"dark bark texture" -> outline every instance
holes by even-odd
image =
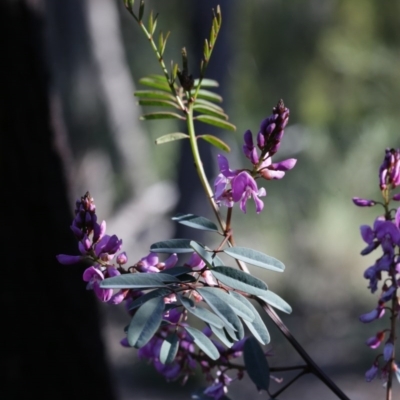
[[[46,22],[43,1],[3,0],[0,4],[0,36],[2,57],[0,79],[0,110],[2,197],[3,211],[2,230],[3,260],[2,267],[1,294],[3,307],[2,320],[2,377],[6,384],[1,389],[1,397],[5,399],[86,399],[107,400],[113,398],[100,332],[96,304],[91,292],[87,292],[82,281],[82,266],[60,266],[54,256],[59,253],[76,254],[76,243],[68,228],[72,217],[67,198],[67,191],[60,157],[54,145],[54,130],[51,123],[48,83],[50,78],[47,70],[43,30]]]

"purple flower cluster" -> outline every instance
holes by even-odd
[[[378,292],[378,284],[386,273],[380,292],[377,307],[371,311],[360,316],[360,322],[368,323],[381,318],[389,311],[391,323],[390,328],[378,331],[375,335],[366,340],[366,344],[373,349],[377,349],[385,342],[383,350],[376,358],[372,366],[365,374],[365,378],[368,382],[375,378],[379,372],[382,379],[387,381],[389,375],[398,368],[394,360],[395,320],[399,318],[400,312],[399,298],[397,293],[400,285],[400,206],[397,210],[389,209],[390,200],[400,200],[400,194],[391,195],[390,191],[400,185],[400,150],[386,149],[383,162],[379,169],[379,186],[382,193],[383,203],[357,197],[353,198],[354,204],[360,207],[370,207],[380,203],[384,209],[384,215],[377,217],[372,227],[363,224],[360,228],[362,238],[367,245],[360,253],[366,255],[379,248],[383,251],[381,256],[377,258],[374,264],[365,270],[364,277],[370,282],[368,287],[372,293]],[[381,368],[379,362],[380,357],[384,362]]]
[[[83,272],[83,279],[87,284],[87,288],[94,291],[97,296],[101,301],[116,304],[122,302],[126,295],[126,291],[120,291],[114,294],[112,289],[104,289],[100,288],[100,282],[108,277],[120,275],[118,268],[111,263],[116,254],[121,250],[122,245],[122,241],[115,235],[110,236],[105,234],[106,228],[106,224],[104,220],[100,225],[97,221],[96,208],[93,199],[88,192],[81,199],[76,201],[75,217],[71,226],[71,229],[78,241],[78,248],[81,254],[79,255],[67,255],[61,254],[56,257],[61,264],[67,265],[74,264],[83,261],[88,261],[93,264]],[[117,257],[116,261],[119,266],[127,262],[127,257],[125,253],[121,253]]]
[[[58,255],[57,259],[61,264],[68,265],[84,261],[91,265],[83,271],[83,279],[87,284],[87,289],[92,290],[101,301],[113,304],[118,304],[124,301],[127,310],[133,318],[139,308],[133,307],[131,303],[147,293],[136,289],[122,289],[114,293],[113,289],[102,288],[100,284],[104,279],[124,274],[136,273],[141,274],[155,274],[175,267],[178,261],[178,255],[173,253],[164,261],[160,261],[158,255],[151,252],[132,266],[127,267],[128,258],[125,252],[120,252],[123,242],[115,235],[110,236],[106,234],[106,222],[98,224],[95,203],[88,192],[76,203],[75,217],[71,226],[72,231],[78,241],[79,255]],[[176,293],[171,293],[164,296],[164,303],[168,306],[163,316],[164,322],[153,337],[142,347],[138,351],[139,357],[151,361],[156,370],[168,380],[180,380],[184,383],[199,365],[211,385],[204,392],[217,400],[226,393],[228,384],[233,380],[225,372],[237,369],[230,364],[230,360],[241,356],[245,338],[237,342],[228,350],[218,342],[210,338],[221,355],[217,361],[212,360],[202,352],[196,351],[193,338],[185,331],[187,312],[178,302]],[[217,286],[217,282],[200,257],[197,253],[193,253],[190,258],[184,265],[191,268],[201,285]],[[160,353],[163,342],[171,335],[176,335],[179,341],[179,345],[175,359],[170,363],[163,363],[160,359]],[[181,296],[186,294],[196,302],[204,300],[198,292],[185,286],[180,289]],[[207,327],[202,331],[207,337],[211,337],[212,333],[211,329]],[[128,339],[124,338],[120,341],[123,346],[130,347]],[[236,379],[242,377],[243,373],[242,369],[238,368]],[[216,379],[211,372],[217,367],[217,375]]]
[[[227,159],[223,155],[218,155],[218,162],[220,173],[217,177],[214,183],[214,197],[216,202],[227,207],[233,207],[234,203],[240,202],[240,208],[245,214],[247,201],[251,196],[255,202],[257,214],[262,211],[264,204],[260,197],[266,196],[266,191],[264,188],[258,189],[256,178],[263,178],[267,180],[278,179],[282,179],[287,171],[293,168],[298,160],[294,159],[288,159],[278,163],[272,163],[271,157],[277,152],[284,134],[284,129],[288,122],[289,116],[289,109],[285,107],[281,99],[277,106],[273,108],[273,114],[269,117],[262,121],[259,132],[257,136],[257,148],[254,144],[252,132],[248,129],[244,134],[244,140],[243,151],[245,156],[250,160],[253,165],[252,170],[231,170]]]

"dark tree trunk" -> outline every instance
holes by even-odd
[[[49,109],[48,82],[43,35],[43,1],[3,0],[0,4],[0,30],[2,61],[0,77],[0,110],[2,193],[2,249],[3,253],[1,291],[3,308],[2,321],[2,371],[7,385],[1,387],[2,399],[66,399],[70,400],[113,399],[101,338],[96,306],[92,293],[84,291],[81,266],[60,266],[54,256],[59,253],[76,253],[76,244],[68,228],[71,222],[71,214],[67,200],[67,192],[60,158],[54,146],[55,142]]]

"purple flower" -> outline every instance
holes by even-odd
[[[79,263],[82,259],[84,257],[80,256],[76,256],[70,255],[61,254],[56,256],[58,262],[64,265],[69,265]]]
[[[150,252],[147,256],[142,258],[135,266],[138,271],[146,273],[157,273],[161,270],[171,268],[177,264],[178,258],[176,253],[174,253],[163,262],[160,262],[158,257],[156,253]]]
[[[371,382],[377,375],[379,368],[378,370],[378,366],[375,362],[370,369],[365,373],[365,379],[367,382]]]
[[[264,145],[262,148],[263,151],[266,150],[270,157],[277,152],[284,134],[284,129],[288,123],[289,115],[290,114],[289,109],[285,107],[283,102],[284,101],[280,100],[277,105],[277,106],[273,108],[273,114],[261,122],[260,132],[264,137]]]
[[[260,166],[258,171],[263,178],[269,180],[277,179],[281,179],[285,176],[285,171],[291,170],[296,165],[297,161],[296,159],[289,159],[282,161],[278,163],[272,163],[270,156],[264,160]]]
[[[96,295],[101,301],[106,302],[111,299],[113,293],[113,289],[104,289],[100,288],[100,283],[104,278],[103,272],[99,269],[93,266],[91,266],[84,271],[83,276],[83,280],[88,283],[87,289],[93,289]]]
[[[266,196],[266,192],[264,188],[258,189],[256,181],[245,171],[243,171],[234,178],[232,182],[232,198],[234,202],[240,202],[240,209],[246,214],[246,206],[247,200],[252,196],[256,205],[256,210],[257,214],[261,212],[264,206],[263,201],[259,199],[259,197]]]
[[[391,149],[387,148],[385,151],[385,156],[383,162],[380,167],[379,172],[379,182],[381,190],[384,190],[391,186],[392,189],[400,185],[400,149]]]
[[[379,331],[376,335],[370,338],[366,341],[367,346],[368,346],[373,349],[375,349],[380,346],[380,345],[384,339],[385,335],[385,332],[383,331]]]
[[[398,194],[393,195],[392,199],[395,201],[400,201],[400,193],[396,193]]]
[[[392,286],[383,292],[380,297],[381,301],[386,302],[392,299],[397,290],[396,286],[392,285]]]
[[[122,239],[118,239],[117,235],[108,236],[110,235],[104,235],[100,240],[94,247],[95,252],[96,256],[105,261],[110,261],[118,251],[120,251],[122,244]]]
[[[233,171],[229,168],[229,164],[227,158],[221,155],[218,155],[218,165],[220,170],[220,174],[217,177],[214,183],[214,198],[217,203],[222,203],[224,206],[231,207],[233,206],[233,202],[230,189],[231,182],[234,177],[240,172],[238,171]]]
[[[216,400],[218,400],[222,398],[226,393],[227,392],[227,388],[225,386],[222,382],[217,382],[205,389],[203,393],[208,396],[212,397]]]
[[[173,380],[179,377],[181,370],[181,365],[176,362],[174,362],[170,364],[163,364],[158,360],[154,360],[154,365],[157,371],[160,373],[169,381]]]
[[[393,356],[394,344],[392,340],[390,338],[386,343],[383,350],[383,357],[385,361],[389,361],[392,357]]]
[[[353,199],[352,200],[355,205],[361,207],[370,207],[375,205],[377,203],[373,200],[370,200],[364,199],[357,197],[353,197]]]
[[[256,147],[254,146],[252,134],[250,130],[247,130],[244,135],[244,140],[243,151],[246,157],[250,159],[250,160],[254,165],[258,164],[259,160],[259,156],[258,156]]]
[[[113,289],[104,289],[100,287],[100,283],[107,277],[111,277],[115,276],[120,275],[119,271],[112,267],[108,267],[105,272],[105,274],[101,271],[99,267],[91,266],[84,271],[83,276],[83,281],[88,282],[87,289],[89,290],[93,290],[99,299],[104,302],[110,302],[113,304],[118,304],[122,302],[126,295],[128,291],[121,291],[114,295],[113,294]]]
[[[368,323],[371,322],[376,319],[382,318],[385,313],[384,304],[383,306],[384,303],[379,302],[378,307],[368,313],[364,314],[359,317],[360,321],[364,323]]]
[[[122,265],[127,263],[128,259],[127,254],[126,256],[126,252],[123,252],[117,256],[116,260],[117,264]]]
[[[205,263],[200,257],[197,253],[193,252],[189,260],[185,265],[192,268],[195,272],[196,271],[203,269],[205,265]]]

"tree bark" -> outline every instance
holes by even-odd
[[[55,148],[54,130],[51,124],[48,84],[49,78],[46,62],[43,36],[44,16],[44,3],[39,0],[3,0],[0,4],[0,36],[3,59],[0,81],[0,127],[2,142],[1,166],[3,191],[2,200],[3,217],[2,236],[3,252],[1,296],[6,306],[2,316],[3,345],[2,360],[6,386],[2,386],[2,397],[9,399],[105,399],[113,399],[113,393],[108,374],[104,351],[100,336],[98,314],[92,293],[86,291],[82,279],[82,266],[62,266],[57,263],[55,255],[59,253],[76,254],[77,248],[73,235],[68,230],[72,217],[67,199],[67,191],[60,157]]]

